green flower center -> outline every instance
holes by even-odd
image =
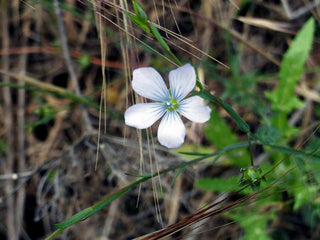
[[[170,98],[164,102],[164,104],[167,110],[169,111],[173,111],[177,110],[178,106],[178,104],[177,100],[173,99],[174,98]]]

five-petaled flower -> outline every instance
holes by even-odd
[[[168,90],[165,83],[159,73],[153,67],[144,67],[135,69],[133,72],[132,86],[135,92],[144,97],[156,101],[149,103],[141,103],[133,105],[127,109],[124,116],[126,125],[142,129],[148,128],[163,116],[158,129],[158,141],[163,145],[169,148],[179,148],[184,142],[186,131],[185,127],[179,115],[181,115],[194,122],[203,123],[209,120],[211,111],[210,107],[202,104],[202,100],[199,96],[194,96],[184,99],[194,88],[196,84],[196,76],[194,68],[189,63],[169,72],[169,81],[170,89]]]

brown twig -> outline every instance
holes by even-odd
[[[25,143],[25,98],[26,92],[24,88],[18,90],[17,116],[17,158],[18,162],[17,164],[19,173],[25,171],[26,166]],[[23,224],[24,209],[26,194],[25,186],[22,184],[23,180],[19,178],[18,183],[22,187],[18,190],[17,194],[16,205],[16,217],[17,227],[16,225],[17,231],[17,236],[20,236]],[[22,43],[24,46],[27,42],[27,36],[30,29],[31,24],[30,20],[23,20],[21,25],[22,31],[26,34],[22,38]],[[27,63],[27,55],[23,53],[20,57],[19,62],[20,74],[25,75]],[[15,8],[19,9],[19,3]],[[22,86],[26,85],[23,81]],[[15,24],[18,26],[18,22]],[[16,11],[19,12],[19,10]]]
[[[12,108],[11,91],[9,87],[4,87],[3,92],[4,110],[5,114],[4,119],[6,131],[6,141],[7,145],[6,158],[6,162],[4,163],[5,169],[5,173],[9,173],[13,171],[14,162],[13,147],[13,125]],[[6,219],[7,235],[8,239],[14,240],[18,239],[17,234],[15,221],[14,208],[14,196],[9,196],[6,200],[6,213],[7,211]],[[8,7],[8,3],[6,0],[2,0],[1,3],[0,13],[1,15],[1,22],[2,50],[4,52],[8,52],[10,39],[9,35],[8,26],[8,15],[7,11]],[[9,71],[9,58],[6,54],[2,59],[2,67],[5,71]],[[5,185],[5,193],[8,194],[11,192],[14,186],[12,181],[8,181]],[[3,76],[3,82],[7,83],[11,82],[8,76]]]
[[[295,19],[305,14],[314,8],[318,5],[320,4],[320,1],[318,0],[311,2],[308,4],[295,10],[292,10],[287,0],[281,0],[282,5],[285,12],[286,17],[291,20],[294,19]]]
[[[71,80],[76,95],[81,96],[81,92],[78,83],[75,71],[72,65],[69,48],[68,46],[66,34],[64,25],[62,19],[62,13],[59,4],[58,0],[54,0],[53,4],[54,6],[55,13],[57,20],[60,35],[60,39],[63,51],[64,58],[66,63],[67,67]],[[84,121],[85,127],[87,131],[92,131],[92,127],[90,119],[87,111],[83,105],[81,105],[82,115]]]

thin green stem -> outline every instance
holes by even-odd
[[[234,120],[238,126],[240,130],[248,134],[249,132],[250,134],[250,128],[248,124],[234,111],[232,107],[231,107],[225,102],[221,99],[211,94],[207,91],[203,90],[204,91],[194,91],[196,90],[192,91],[192,94],[197,95],[205,99],[217,104],[223,108]]]
[[[52,240],[53,239],[61,233],[62,233],[64,229],[58,229],[49,236],[44,239],[46,240]]]
[[[172,58],[177,64],[177,65],[182,66],[182,64],[179,59],[175,56],[173,52],[169,49],[168,51],[167,51]]]
[[[252,138],[251,140],[251,136],[248,132],[247,136],[248,140],[248,143],[249,147],[248,145],[250,156],[251,166],[254,167],[254,164],[253,151],[251,142]]]

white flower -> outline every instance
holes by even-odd
[[[170,90],[168,90],[165,83],[159,73],[153,67],[146,67],[135,69],[133,72],[132,86],[135,92],[144,97],[156,101],[151,103],[141,103],[133,105],[127,109],[124,116],[126,125],[142,129],[148,128],[163,116],[158,129],[158,141],[163,145],[169,148],[179,148],[184,142],[186,131],[185,127],[179,115],[182,115],[193,122],[203,123],[209,120],[211,111],[210,107],[202,105],[202,100],[199,96],[194,96],[184,99],[194,88],[196,83],[196,76],[194,68],[189,63],[183,66],[171,71],[169,75]]]

